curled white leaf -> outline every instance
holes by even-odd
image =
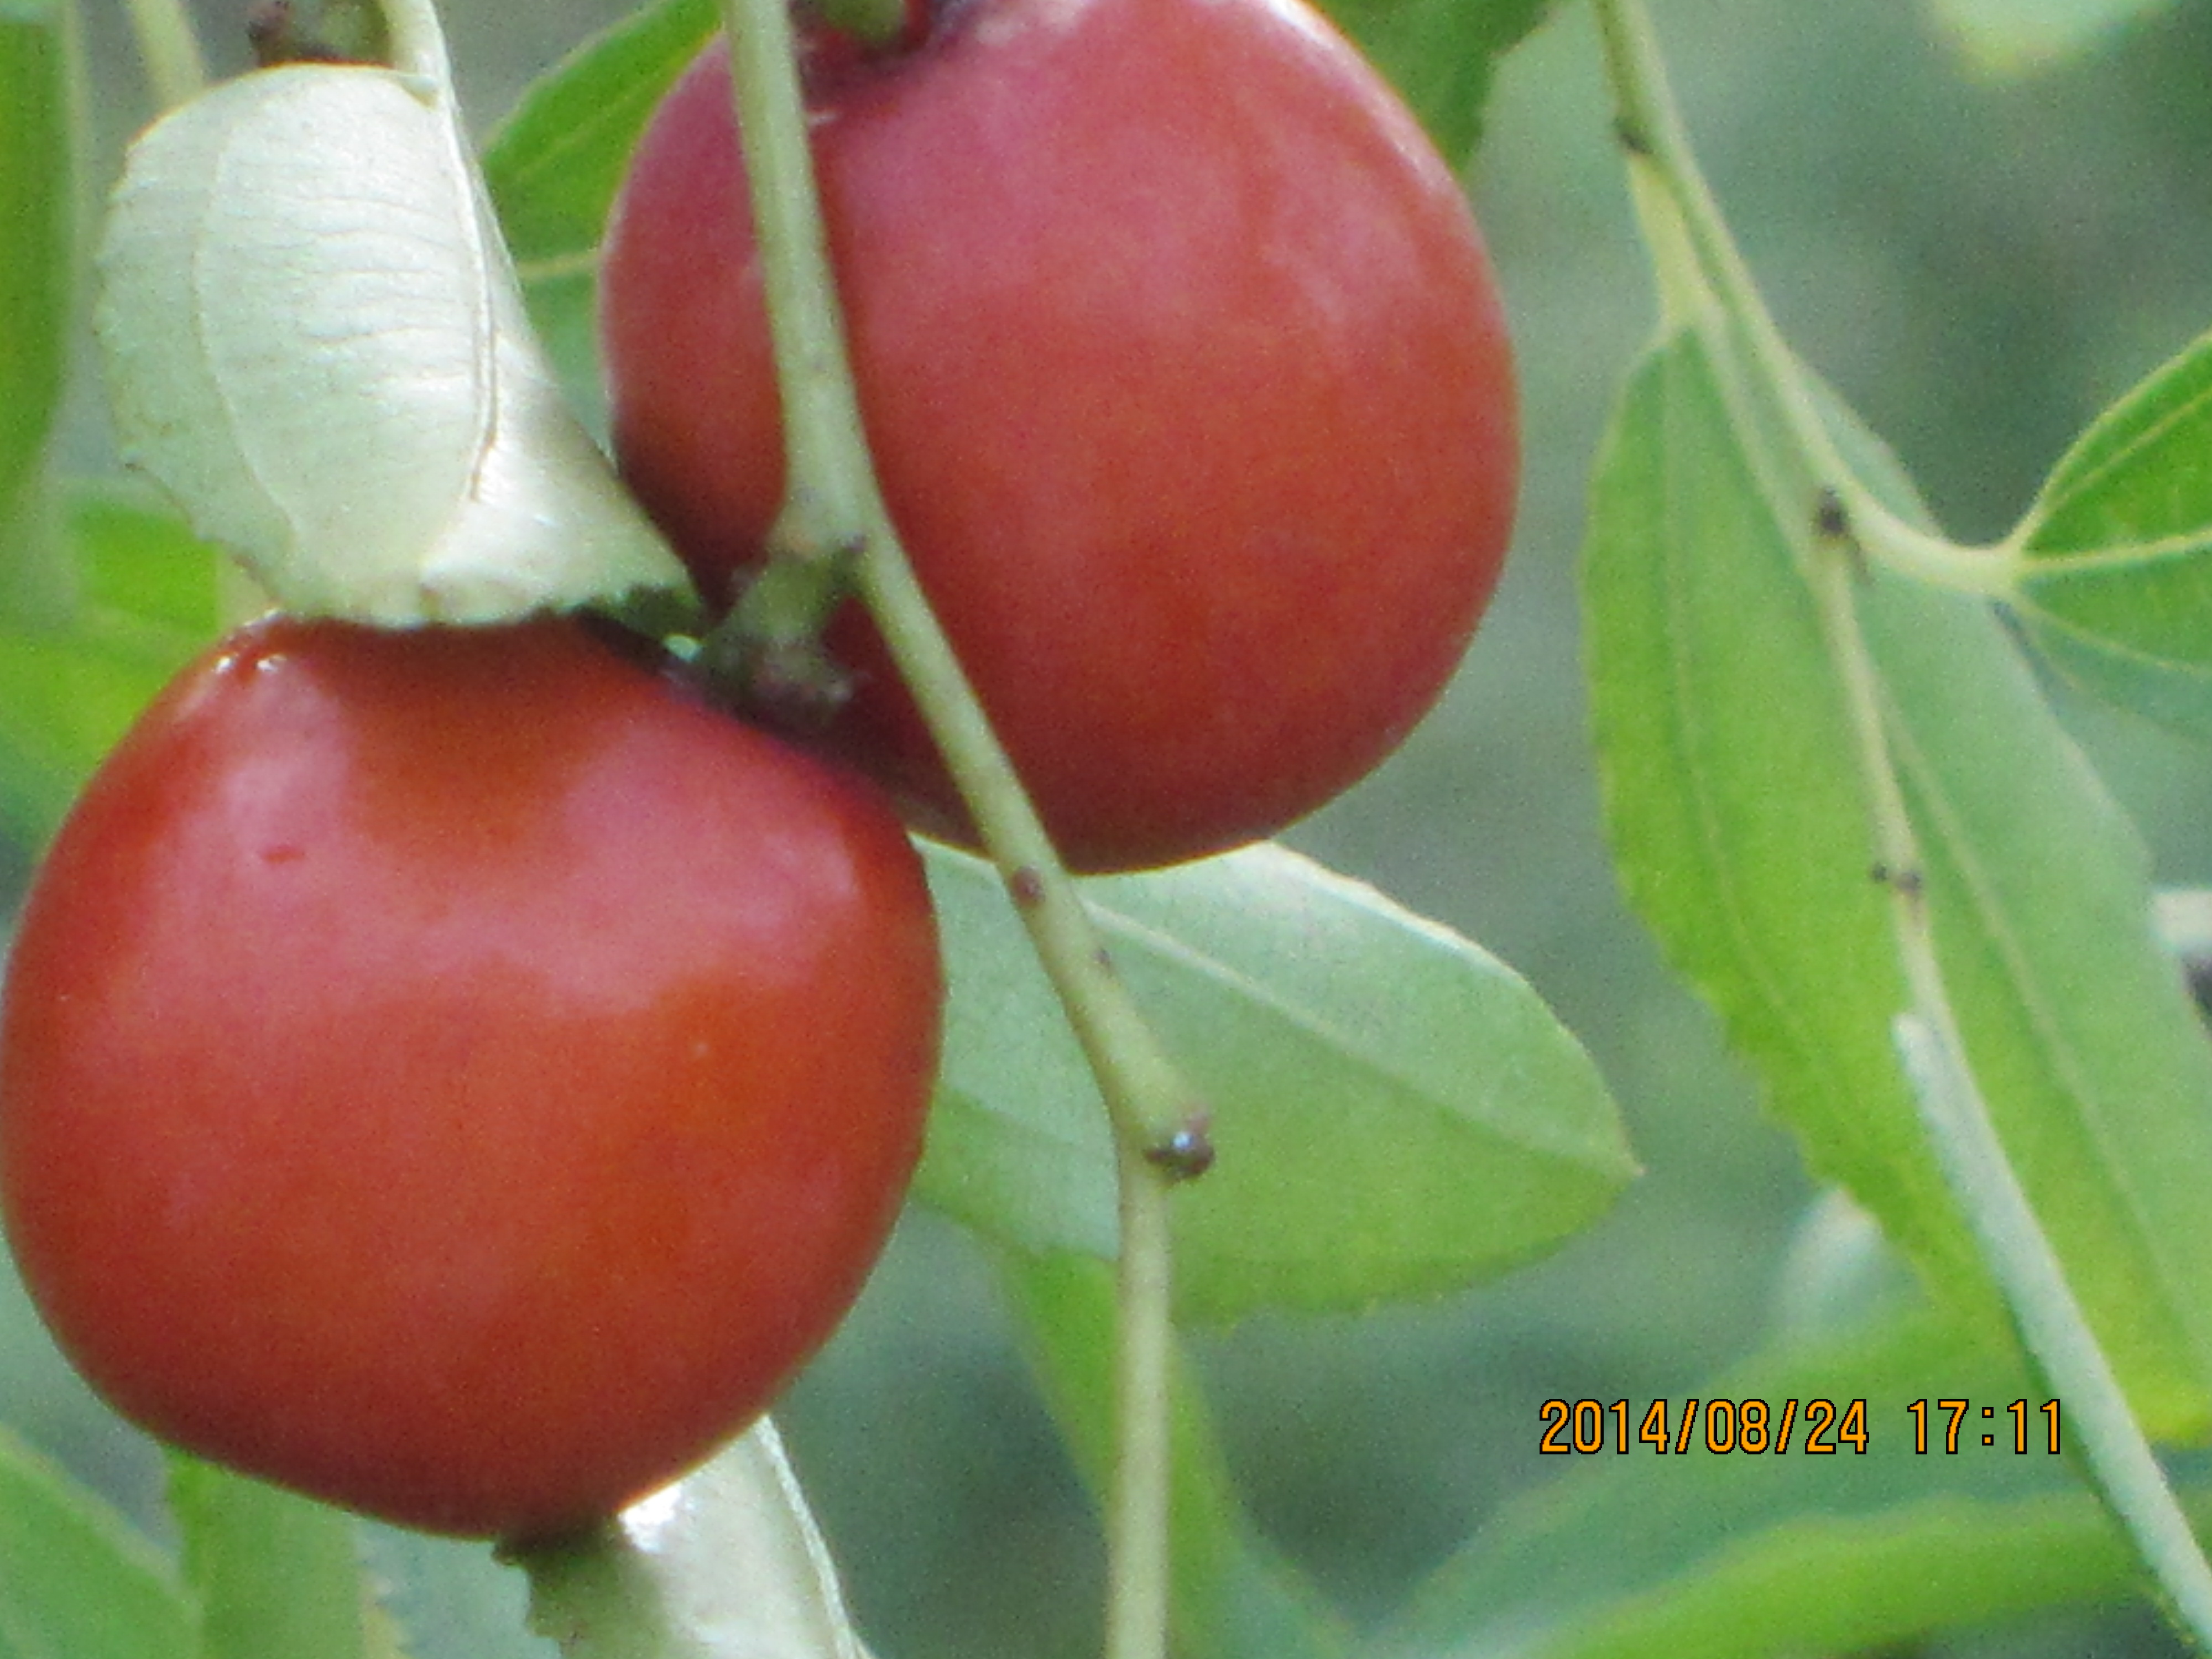
[[[837,1575],[772,1422],[765,1417],[695,1474],[623,1513],[621,1531],[662,1595],[672,1621],[714,1659],[867,1659],[845,1609]]]
[[[295,64],[241,76],[172,113],[137,141],[112,205],[100,254],[104,289],[97,321],[125,455],[170,491],[202,534],[229,547],[287,610],[389,624],[487,622],[684,583],[682,569],[567,407],[534,336],[446,88],[426,76],[367,65]]]
[[[691,1475],[627,1509],[618,1519],[574,1541],[512,1557],[532,1577],[532,1627],[558,1642],[565,1659],[870,1659],[846,1613],[836,1573],[771,1422],[763,1418]]]

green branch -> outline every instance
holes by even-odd
[[[1601,0],[1597,15],[1607,72],[1617,103],[1616,130],[1637,174],[1648,176],[1679,225],[1682,250],[1694,264],[1696,282],[1710,284],[1778,417],[1823,487],[1832,491],[1866,556],[1930,585],[1991,598],[2010,592],[2017,564],[2002,548],[1970,548],[1923,529],[1896,514],[1857,476],[1834,441],[1811,379],[1768,311],[1695,160],[1681,119],[1663,74],[1648,19],[1637,0]],[[1661,261],[1662,283],[1670,261]]]
[[[731,625],[739,637],[759,629],[772,640],[820,626],[849,582],[857,588],[920,708],[1064,1007],[1097,1081],[1115,1133],[1121,1231],[1117,1454],[1107,1523],[1110,1582],[1106,1644],[1109,1659],[1156,1659],[1166,1650],[1170,1299],[1168,1193],[1178,1170],[1194,1170],[1204,1157],[1185,1155],[1204,1118],[1198,1101],[1131,999],[920,586],[881,498],[867,448],[830,270],[786,0],[720,0],[732,68],[732,91],[762,252],[788,450],[788,493],[769,540],[772,617],[742,605]]]
[[[1892,927],[1909,1000],[1893,1034],[1937,1160],[2002,1291],[2023,1343],[2079,1428],[2092,1482],[2152,1573],[2177,1621],[2203,1650],[2212,1653],[2212,1573],[2006,1157],[1959,1030],[1920,882],[1922,849],[1891,749],[1884,689],[1858,618],[1863,556],[1923,580],[1986,594],[2003,592],[2006,559],[1958,546],[1901,520],[1854,474],[1835,443],[1813,383],[1772,319],[1694,160],[1647,19],[1638,0],[1599,0],[1598,17],[1620,132],[1670,323],[1697,329],[1719,367],[1729,411],[1777,522],[1786,529],[1815,599],[1858,750],[1877,867],[1888,870]]]

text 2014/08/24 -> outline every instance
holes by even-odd
[[[1682,1455],[1697,1449],[1714,1453],[1833,1455],[1844,1451],[1864,1455],[1868,1443],[1866,1400],[1787,1399],[1778,1401],[1660,1397],[1650,1401],[1638,1417],[1630,1401],[1547,1399],[1539,1408],[1543,1433],[1539,1449],[1546,1455],[1589,1455],[1608,1450],[1622,1455],[1638,1448],[1662,1454]]]
[[[1540,1452],[1547,1455],[1627,1454],[1637,1448],[1671,1455],[1701,1450],[1713,1454],[1865,1455],[1869,1446],[1868,1402],[1863,1399],[1790,1398],[1776,1401],[1661,1397],[1639,1410],[1629,1401],[1548,1399],[1540,1405]],[[2061,1449],[2061,1405],[2056,1399],[2037,1405],[2025,1400],[1978,1407],[1965,1399],[1919,1400],[1906,1403],[1916,1455],[1954,1454],[1978,1447],[2024,1455],[2032,1450],[2057,1455]]]

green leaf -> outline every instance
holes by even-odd
[[[0,819],[30,842],[42,842],[58,825],[84,781],[160,687],[218,631],[215,554],[167,512],[146,507],[112,489],[77,488],[64,497],[61,531],[64,550],[76,565],[77,594],[68,615],[50,623],[26,617],[0,624]]]
[[[1820,1175],[1843,1183],[1879,1218],[1949,1298],[1996,1328],[1993,1292],[1924,1141],[1891,1044],[1891,1018],[1906,1006],[1884,893],[1869,873],[1870,822],[1841,694],[1787,531],[1759,491],[1702,346],[1685,335],[1656,349],[1635,374],[1600,464],[1584,574],[1589,664],[1609,831],[1627,892],[1679,969],[1713,1004]],[[1897,580],[1864,592],[1862,609],[1926,867],[1920,874],[1950,993],[2000,1136],[2133,1405],[2154,1436],[2195,1437],[2212,1425],[2212,1056],[2173,967],[2153,939],[2145,855],[2131,829],[2050,713],[2002,627],[1982,604]]]
[[[1729,430],[1707,362],[1691,340],[1676,340],[1638,368],[1599,460],[1583,574],[1586,653],[1608,831],[1626,895],[1680,972],[1722,1014],[1731,1039],[1765,1079],[1775,1109],[1804,1136],[1815,1169],[1849,1188],[1917,1258],[1948,1279],[1972,1273],[1971,1249],[1945,1198],[1891,1054],[1888,1019],[1905,1002],[1885,915],[1868,873],[1868,809],[1850,764],[1853,750],[1811,603]]]
[[[1446,156],[1462,163],[1478,144],[1498,59],[1540,23],[1551,9],[1552,0],[1317,0],[1398,90]]]
[[[7,135],[0,148],[0,558],[13,556],[43,467],[46,442],[60,403],[66,376],[73,270],[75,112],[71,94],[74,33],[68,9],[56,0],[20,0],[0,9],[0,111],[6,111]]]
[[[1973,65],[1984,73],[2017,76],[2057,66],[2100,45],[2124,27],[2165,9],[2171,0],[1933,0],[1933,12]]]
[[[369,1653],[363,1620],[368,1603],[356,1552],[352,1519],[337,1510],[174,1452],[170,1460],[169,1502],[180,1531],[185,1575],[202,1608],[202,1659],[365,1659]]]
[[[1085,889],[1121,970],[1208,1102],[1218,1162],[1175,1199],[1178,1288],[1184,1317],[1225,1319],[1261,1307],[1351,1308],[1456,1288],[1540,1252],[1595,1218],[1634,1171],[1612,1104],[1590,1060],[1523,981],[1473,944],[1400,909],[1376,892],[1275,847],[1259,847],[1172,871],[1093,881]],[[1092,1085],[996,878],[975,859],[935,848],[929,854],[951,984],[943,1085],[918,1190],[935,1206],[985,1233],[1034,1252],[1067,1248],[1103,1256],[1115,1249],[1112,1157]]]
[[[1711,1453],[1697,1428],[1686,1454],[1662,1453],[1633,1437],[1652,1401],[1630,1401],[1631,1450],[1619,1455],[1610,1437],[1601,1455],[1562,1459],[1559,1477],[1513,1502],[1424,1588],[1379,1650],[1431,1656],[1510,1652],[1516,1659],[1761,1659],[1787,1654],[1873,1652],[1996,1620],[2141,1595],[2142,1571],[2103,1510],[2074,1480],[2069,1459],[2048,1455],[2042,1397],[2008,1359],[1919,1310],[1843,1338],[1773,1351],[1711,1382],[1699,1404],[1765,1401],[1771,1430],[1794,1400],[1800,1437],[1789,1454]],[[1804,1401],[1866,1402],[1867,1454],[1803,1455]],[[1942,1450],[1951,1415],[1936,1401],[1966,1400],[1955,1455]],[[1925,1401],[1929,1453],[1916,1453],[1912,1401]],[[2024,1401],[2028,1453],[2015,1452],[2012,1401]],[[1680,1427],[1689,1395],[1665,1401],[1670,1434]],[[1543,1429],[1534,1401],[1528,1428],[1534,1444]]]
[[[702,48],[718,26],[715,0],[660,0],[583,44],[532,84],[487,142],[482,166],[514,258],[528,283],[544,265],[569,265],[592,257],[629,155],[648,117],[678,74]]]
[[[2014,602],[2033,641],[2056,666],[2095,694],[2201,738],[2212,738],[2212,335],[2207,335],[2146,380],[2096,421],[2055,468],[2014,540],[2020,555]]]
[[[659,0],[579,47],[532,84],[489,137],[483,165],[489,192],[516,263],[530,316],[574,407],[591,430],[603,430],[606,421],[596,336],[596,264],[605,222],[636,140],[661,95],[718,27],[715,0]]]
[[[117,1515],[3,1431],[0,1431],[0,1659],[197,1659],[191,1609],[165,1558]]]
[[[1191,1659],[1331,1659],[1351,1651],[1350,1634],[1312,1588],[1266,1545],[1243,1513],[1205,1403],[1186,1366],[1177,1364],[1169,1409],[1172,1464],[1170,1518],[1171,1623],[1176,1652]],[[1085,1482],[1095,1495],[1106,1492],[1113,1453],[1115,1297],[1112,1268],[1090,1257],[1065,1253],[1032,1256],[1012,1250],[997,1253],[1000,1287],[1021,1322],[1024,1349]]]

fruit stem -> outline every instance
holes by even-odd
[[[1917,577],[1972,590],[1990,562],[1984,552],[1958,548],[1899,519],[1850,471],[1807,373],[1781,335],[1697,165],[1641,0],[1598,0],[1596,15],[1634,192],[1671,326],[1696,330],[1718,368],[1732,417],[1778,524],[1799,526],[1796,544],[1848,712],[1866,789],[1874,867],[1887,872],[1893,933],[1908,1005],[1893,1017],[1892,1036],[1937,1162],[2000,1290],[2025,1350],[2079,1431],[2089,1481],[2152,1573],[2176,1622],[2203,1651],[2212,1653],[2212,1573],[2005,1152],[1962,1036],[1936,942],[1919,835],[1893,748],[1884,685],[1861,623],[1862,554]]]
[[[827,239],[812,171],[793,25],[787,4],[738,5],[721,0],[733,96],[761,250],[766,306],[781,400],[789,486],[769,538],[771,558],[709,645],[710,658],[740,669],[737,684],[747,686],[743,664],[811,645],[853,586],[857,554],[886,518],[870,465],[848,464],[867,452],[842,325],[822,297],[829,294]]]
[[[1107,1503],[1108,1577],[1103,1638],[1104,1659],[1164,1659],[1170,1607],[1171,1451],[1170,1392],[1174,1356],[1169,1180],[1124,1136],[1116,1138],[1120,1251],[1117,1263],[1115,1374],[1114,1389],[1115,1453]]]
[[[868,609],[1015,903],[1098,1084],[1116,1140],[1121,1224],[1116,1460],[1108,1510],[1109,1659],[1156,1659],[1166,1650],[1170,1274],[1168,1189],[1206,1163],[1203,1108],[1129,994],[921,589],[883,502],[866,442],[836,297],[813,169],[793,30],[785,0],[720,0],[732,69],[732,96],[756,219],[787,444],[787,495],[770,537],[770,569],[798,573],[778,580],[777,604],[791,614],[791,581],[817,582],[823,618],[852,582]]]

